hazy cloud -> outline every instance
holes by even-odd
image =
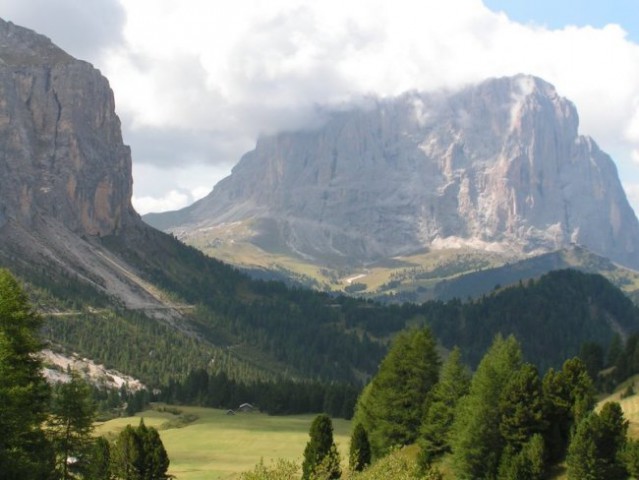
[[[45,33],[70,53],[93,61],[109,77],[123,123],[125,138],[133,150],[136,198],[166,199],[165,205],[182,203],[184,193],[191,199],[195,188],[211,188],[254,143],[259,134],[309,127],[320,122],[327,108],[348,105],[370,95],[391,96],[408,91],[456,87],[490,77],[525,73],[537,75],[554,84],[560,94],[575,102],[581,117],[580,133],[589,134],[614,157],[625,185],[639,184],[639,166],[633,161],[632,152],[639,149],[639,48],[619,25],[610,24],[601,28],[569,26],[558,30],[511,21],[504,14],[492,12],[479,0],[450,0],[446,2],[415,2],[411,0],[269,0],[234,0],[223,5],[205,0],[91,0],[0,0],[2,16]],[[148,178],[157,177],[155,182],[138,177],[144,169]],[[184,172],[179,186],[176,172]]]
[[[55,0],[0,0],[0,15],[4,18],[48,36],[60,47],[75,57],[97,63],[103,50],[122,44],[122,31],[126,18],[125,10],[118,0]]]

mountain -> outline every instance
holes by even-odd
[[[112,94],[106,79],[93,67],[62,52],[43,36],[0,20],[0,212],[0,267],[8,268],[24,282],[35,307],[44,318],[43,339],[53,351],[73,353],[137,378],[152,388],[203,370],[242,382],[285,380],[316,380],[360,385],[375,372],[393,335],[408,325],[429,323],[447,348],[458,342],[473,362],[474,340],[491,338],[498,331],[519,333],[534,362],[558,364],[567,355],[574,355],[585,340],[607,342],[616,330],[625,335],[639,328],[639,314],[627,298],[600,276],[593,279],[577,272],[565,274],[553,283],[538,281],[515,288],[515,298],[499,291],[475,302],[436,302],[386,306],[370,301],[295,288],[273,281],[255,281],[239,271],[145,224],[131,206],[131,155],[122,140]],[[552,355],[535,347],[553,326],[557,322]],[[570,309],[555,309],[556,302]]]
[[[109,81],[88,63],[72,58],[43,36],[0,19],[0,267],[8,268],[25,282],[36,306],[46,319],[43,335],[52,348],[84,355],[100,363],[138,377],[151,386],[198,368],[210,368],[244,380],[275,377],[357,381],[371,374],[384,353],[384,345],[354,333],[345,332],[330,297],[308,292],[290,292],[280,285],[252,281],[229,266],[212,259],[143,223],[131,205],[132,184],[130,147],[124,146]]]
[[[489,251],[510,259],[551,252],[576,244],[628,267],[639,268],[639,224],[621,186],[614,163],[591,138],[578,134],[578,114],[573,104],[558,95],[554,87],[536,76],[518,76],[494,79],[453,92],[423,93],[411,92],[396,98],[372,100],[365,106],[328,114],[325,123],[317,129],[277,134],[259,139],[254,150],[244,155],[230,176],[218,183],[207,197],[180,211],[145,216],[143,220],[211,253],[229,253],[243,263],[239,250],[259,250],[274,257],[273,264],[282,266],[281,256],[328,267],[368,267],[387,259],[429,252],[458,249]]]

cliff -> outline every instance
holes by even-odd
[[[252,242],[268,251],[284,250],[312,260],[361,264],[425,249],[470,248],[526,255],[547,252],[576,244],[628,266],[639,268],[639,223],[624,194],[613,162],[592,139],[578,134],[578,114],[572,103],[558,95],[553,86],[536,77],[521,75],[508,78],[491,79],[456,92],[408,93],[397,98],[372,101],[369,106],[332,114],[321,128],[312,131],[290,132],[260,139],[255,149],[242,158],[229,177],[219,183],[208,197],[182,211],[145,217],[149,223],[176,233],[185,239],[240,222],[249,228]]]

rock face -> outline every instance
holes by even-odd
[[[127,244],[130,251],[146,249],[150,240],[139,240],[151,230],[131,207],[132,182],[130,149],[123,144],[119,120],[115,113],[113,94],[106,79],[88,63],[74,59],[54,45],[44,36],[0,19],[0,267],[8,267],[18,274],[44,284],[48,282],[62,284],[69,278],[77,279],[112,297],[128,308],[154,312],[154,316],[171,320],[176,317],[156,289],[140,278],[138,272],[122,256],[108,248],[106,240],[127,235],[133,239]]]
[[[614,163],[590,138],[578,135],[578,114],[573,104],[558,95],[553,86],[538,78],[521,75],[510,78],[492,79],[457,92],[431,94],[409,93],[395,99],[374,101],[365,108],[332,114],[321,129],[284,134],[260,139],[254,151],[245,154],[230,176],[219,183],[208,197],[181,211],[144,217],[150,223],[187,237],[203,230],[239,222],[249,223],[254,232],[253,242],[266,248],[287,249],[307,257],[365,262],[430,248],[470,247],[522,253],[547,252],[575,243],[628,266],[639,268],[639,225],[620,184]]]
[[[106,79],[88,63],[76,60],[52,44],[49,39],[0,19],[0,225],[12,220],[25,227],[31,227],[38,218],[56,219],[76,233],[91,236],[107,236],[138,218],[130,203],[132,186],[130,149],[122,143],[119,118],[115,115],[113,94]]]

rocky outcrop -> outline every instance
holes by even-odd
[[[55,218],[78,234],[93,236],[109,235],[138,218],[131,205],[132,182],[130,149],[122,143],[119,118],[115,115],[113,94],[106,79],[88,63],[76,60],[55,46],[45,37],[0,19],[0,224],[12,220],[24,226],[32,226],[38,217]]]
[[[247,153],[227,178],[220,182],[209,196],[183,211],[144,217],[150,223],[178,233],[184,238],[239,221],[251,226],[254,243],[269,249],[284,249],[311,258],[366,262],[425,249],[469,247],[526,254],[551,251],[572,244],[580,244],[599,254],[635,268],[639,267],[639,226],[618,179],[614,163],[590,138],[578,135],[578,114],[573,104],[558,95],[553,86],[533,76],[522,75],[491,80],[453,93],[409,93],[394,99],[373,101],[365,108],[332,114],[323,127],[312,131],[284,133],[260,139],[254,151]]]
[[[142,279],[137,271],[119,254],[110,250],[105,242],[110,238],[126,235],[131,237],[130,252],[148,247],[140,238],[149,230],[131,206],[132,185],[130,148],[123,144],[119,120],[115,112],[113,94],[106,79],[88,63],[74,59],[54,45],[44,36],[0,19],[0,266],[11,268],[15,273],[44,285],[51,283],[63,284],[71,279],[90,285],[126,307],[150,312],[154,316],[172,321],[179,316],[157,288]]]

